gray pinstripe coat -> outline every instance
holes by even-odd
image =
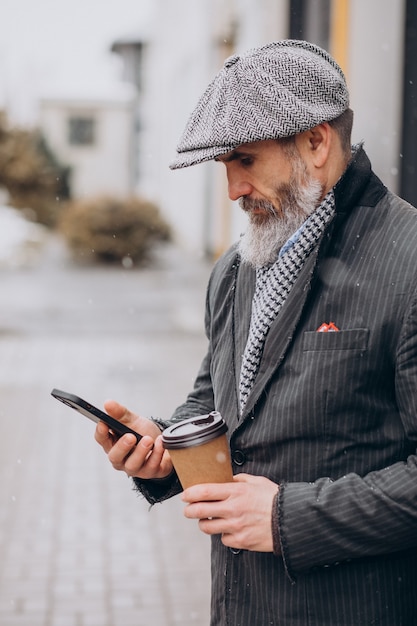
[[[240,264],[234,248],[216,263],[208,289],[206,319],[209,347],[192,393],[172,418],[176,420],[217,409],[227,419],[235,471],[263,475],[281,484],[278,513],[283,556],[226,549],[215,536],[212,545],[212,626],[359,626],[363,625],[406,626],[417,625],[417,298],[417,210],[389,192],[372,172],[366,153],[361,148],[335,189],[336,216],[319,245],[310,256],[267,337],[258,376],[242,417],[238,419],[238,384],[241,359],[247,336],[255,279],[253,270]],[[174,493],[173,485],[136,483],[152,503]],[[341,331],[332,333],[316,333],[321,323],[333,321]]]

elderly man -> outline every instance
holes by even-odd
[[[215,159],[225,166],[231,200],[238,200],[248,216],[248,228],[240,240],[216,263],[208,287],[206,313],[208,348],[192,392],[167,423],[138,417],[112,400],[105,405],[111,415],[146,435],[137,446],[129,434],[116,441],[102,423],[95,434],[115,468],[125,471],[152,504],[182,491],[168,455],[162,446],[159,430],[178,420],[218,410],[227,422],[234,472],[234,483],[196,485],[182,492],[186,517],[198,519],[201,530],[212,536],[212,626],[313,626],[411,626],[417,624],[417,211],[385,188],[373,172],[362,145],[351,146],[352,115],[344,74],[327,52],[307,42],[284,40],[229,58],[201,98],[184,131],[172,169]]]

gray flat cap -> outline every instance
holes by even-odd
[[[329,121],[337,117],[349,107],[349,95],[344,74],[332,57],[320,47],[304,41],[282,40],[249,51],[242,55],[234,55],[226,60],[223,67],[206,89],[190,117],[177,148],[178,156],[170,165],[171,169],[178,169],[213,159],[234,149],[241,144],[290,136],[307,130],[325,121]]]

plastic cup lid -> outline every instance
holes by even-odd
[[[223,434],[227,431],[227,426],[219,412],[214,411],[206,415],[203,415],[186,419],[172,425],[163,431],[162,436],[162,440],[165,448],[170,449],[178,449],[200,445],[212,440]]]

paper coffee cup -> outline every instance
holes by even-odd
[[[233,475],[230,456],[230,450],[226,434],[227,426],[220,414],[214,411],[206,415],[190,418],[174,424],[163,431],[162,436],[163,445],[169,452],[175,470],[184,489],[195,484],[229,482],[233,481]]]

